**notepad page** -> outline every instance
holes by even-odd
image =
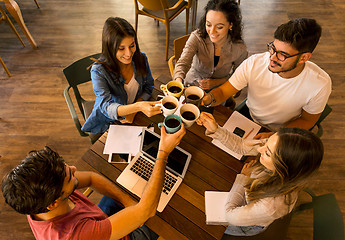
[[[228,192],[209,191],[205,191],[205,208],[206,220],[206,224],[211,225],[228,225],[228,224],[225,218],[225,205],[227,200]]]
[[[236,127],[238,127],[244,130],[245,130],[245,132],[244,136],[245,136],[249,139],[253,139],[253,138],[259,131],[261,127],[261,126],[247,118],[240,113],[236,111],[234,111],[223,127],[229,131],[229,132],[233,132]],[[230,149],[224,145],[219,141],[213,138],[212,143],[215,145],[219,148],[231,155],[239,160],[241,159],[243,155],[235,152]],[[249,134],[248,136],[246,135]]]

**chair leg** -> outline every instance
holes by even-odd
[[[38,3],[37,0],[34,0],[36,4],[37,8],[41,8],[40,7]]]
[[[170,26],[169,22],[165,24],[166,26],[166,51],[165,56],[167,62],[168,60],[168,52],[169,44],[170,30]]]
[[[19,7],[17,3],[13,0],[3,0],[7,9],[12,16],[16,21],[21,28],[24,33],[28,39],[34,49],[38,48],[37,47],[37,45],[35,41],[28,30],[25,24]]]
[[[189,19],[189,8],[187,8],[186,11],[186,36],[188,33]]]
[[[25,45],[22,39],[17,31],[14,26],[10,19],[7,15],[5,11],[1,8],[1,5],[0,7],[0,13],[2,14],[2,18],[1,16],[0,21],[1,23],[1,19],[2,19],[6,21],[12,30],[20,41],[25,48]]]
[[[138,15],[139,14],[135,13],[135,31],[137,34],[138,20]]]
[[[11,77],[11,75],[5,64],[1,58],[0,56],[0,62],[6,72],[9,77]]]

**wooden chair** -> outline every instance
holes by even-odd
[[[41,8],[40,7],[37,0],[34,0],[35,4],[36,4],[37,8]]]
[[[8,76],[11,77],[11,75],[8,69],[5,64],[1,58],[0,56],[0,63],[3,67]]]
[[[94,62],[89,58],[99,58],[100,54],[101,53],[95,54],[83,58],[73,63],[64,69],[63,68],[63,72],[69,84],[64,91],[64,96],[70,112],[72,118],[77,129],[79,133],[82,137],[89,137],[93,144],[102,134],[95,135],[81,131],[81,124],[79,119],[71,97],[68,91],[72,88],[78,105],[79,111],[85,121],[90,114],[91,114],[93,107],[95,101],[88,101],[83,98],[80,93],[78,89],[78,85],[91,81],[91,77],[90,70],[86,69]]]
[[[15,34],[25,48],[25,45],[22,39],[12,23],[10,19],[6,13],[2,8],[0,5],[0,24],[3,21],[7,22],[7,23]],[[6,72],[9,77],[11,77],[11,75],[8,69],[3,61],[0,56],[0,62]]]
[[[166,46],[165,57],[168,61],[168,52],[170,32],[170,22],[184,10],[186,10],[186,34],[188,33],[189,11],[191,4],[192,0],[187,1],[183,0],[134,0],[135,6],[135,30],[137,33],[138,21],[138,14],[150,17],[165,24],[166,28]],[[143,6],[140,10],[139,6],[139,2]]]
[[[188,34],[174,40],[174,56],[173,56],[168,60],[168,64],[171,76],[173,76],[173,73],[175,66],[176,63],[180,57],[183,51],[183,49],[190,35],[191,34]]]
[[[17,3],[13,0],[0,0],[4,2],[7,10],[12,16],[18,24],[26,36],[33,48],[36,49],[37,47],[37,45],[35,41],[31,35],[25,24],[22,16],[21,11]]]

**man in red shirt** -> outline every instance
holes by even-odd
[[[27,215],[28,220],[36,239],[46,240],[51,239],[90,239],[94,240],[119,239],[158,239],[157,235],[143,224],[151,217],[155,215],[163,185],[166,163],[169,154],[180,141],[186,132],[182,124],[182,129],[173,134],[167,134],[164,127],[162,127],[160,145],[152,175],[139,202],[135,201],[109,180],[95,172],[78,172],[74,166],[67,165],[59,155],[48,147],[38,151],[32,151],[21,163],[5,176],[2,182],[2,192],[7,203],[18,212]],[[76,189],[90,186],[106,197],[101,202],[107,213],[113,215],[109,216],[98,207]]]

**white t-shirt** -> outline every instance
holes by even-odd
[[[135,100],[135,98],[137,94],[139,87],[139,83],[135,80],[134,75],[134,73],[130,81],[126,84],[124,84],[124,88],[127,94],[127,104],[132,104]]]
[[[267,52],[253,55],[244,61],[236,70],[234,74],[230,77],[229,81],[236,89],[240,90],[248,85],[247,105],[254,120],[275,130],[276,130],[287,122],[300,116],[302,109],[311,114],[318,114],[322,112],[328,100],[331,90],[331,80],[328,74],[315,64],[309,61],[306,62],[303,71],[297,76],[293,78],[282,78],[277,73],[273,73],[268,70],[270,54]]]

